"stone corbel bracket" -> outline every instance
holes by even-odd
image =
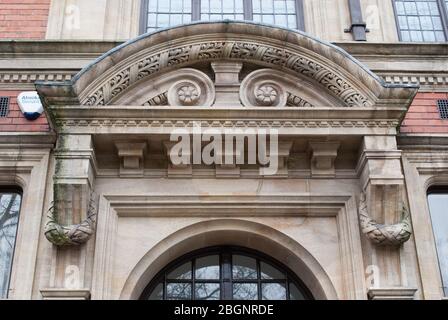
[[[369,216],[367,205],[366,197],[365,193],[362,193],[359,204],[359,215],[362,232],[367,236],[370,241],[377,245],[384,246],[400,246],[409,240],[412,234],[412,230],[409,212],[403,203],[402,210],[402,222],[392,225],[379,224]]]
[[[55,153],[55,172],[53,186],[53,202],[47,214],[48,219],[44,229],[44,233],[47,239],[53,244],[57,246],[79,246],[86,242],[91,238],[95,231],[97,208],[96,203],[98,198],[94,195],[93,190],[95,171],[95,160],[92,137],[89,135],[60,135],[58,141]]]
[[[47,216],[47,222],[45,228],[45,235],[49,242],[57,246],[78,246],[87,242],[95,232],[95,227],[97,211],[94,193],[91,193],[87,213],[87,218],[79,224],[71,225],[63,225],[58,222],[58,209],[63,205],[61,200],[54,201],[53,205],[49,210]]]

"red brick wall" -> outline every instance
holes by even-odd
[[[50,130],[50,128],[44,114],[36,120],[32,121],[27,120],[23,115],[17,103],[17,97],[21,91],[0,91],[0,96],[4,97],[6,96],[10,98],[9,114],[5,117],[0,117],[0,132],[46,132]]]
[[[437,99],[448,99],[448,93],[418,93],[411,106],[402,124],[400,132],[403,133],[448,133],[448,120],[442,120],[440,117],[437,106]]]
[[[50,1],[52,0],[0,0],[0,39],[44,39],[45,37],[49,11]]]

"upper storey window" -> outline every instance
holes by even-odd
[[[447,39],[447,16],[448,0],[394,0],[394,4],[400,40],[406,42],[445,42]]]
[[[150,32],[158,29],[196,21],[217,21],[226,19],[237,20],[245,20],[273,24],[287,28],[303,30],[302,0],[143,0],[142,26],[141,33]]]

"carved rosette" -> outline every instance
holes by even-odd
[[[215,90],[214,85],[210,78],[201,72],[190,72],[190,75],[181,76],[179,80],[175,82],[169,87],[167,95],[168,105],[173,106],[211,106],[215,99]]]
[[[181,81],[176,84],[170,89],[169,96],[172,102],[176,101],[174,105],[178,104],[186,106],[192,106],[197,105],[200,99],[201,95],[201,89],[199,85],[191,81]]]
[[[248,75],[241,84],[240,91],[240,99],[243,105],[247,107],[254,107],[258,106],[265,107],[285,107],[287,103],[287,94],[281,83],[273,80],[266,81],[268,70],[258,70]]]
[[[400,246],[409,240],[412,233],[412,230],[409,212],[403,203],[402,212],[402,220],[399,224],[389,225],[379,224],[369,216],[367,206],[366,197],[365,193],[362,192],[359,204],[359,215],[362,232],[368,237],[370,241],[377,245],[384,246]]]
[[[273,106],[277,104],[279,99],[279,94],[277,86],[273,84],[267,83],[263,83],[263,84],[254,89],[254,93],[256,102],[261,106]]]

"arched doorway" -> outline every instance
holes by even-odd
[[[274,259],[260,252],[242,247],[219,246],[194,251],[183,256],[167,265],[147,286],[140,298],[144,300],[312,300],[313,296],[300,279],[288,268]]]

